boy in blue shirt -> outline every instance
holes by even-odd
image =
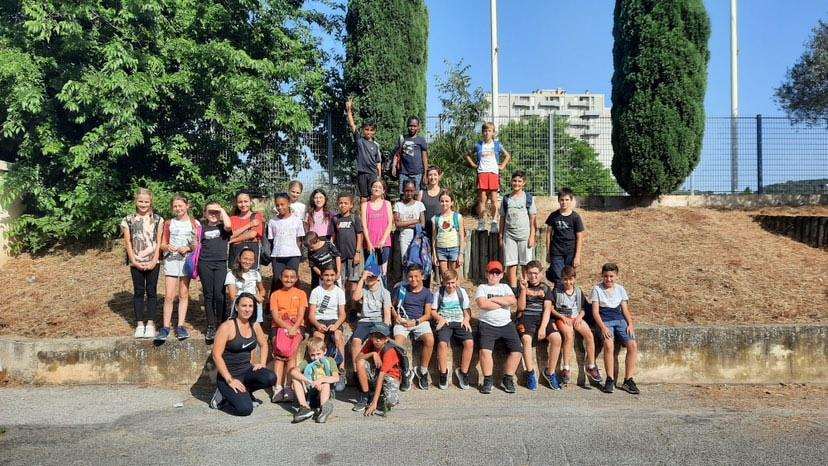
[[[423,286],[423,269],[415,264],[408,267],[407,278],[408,284],[399,283],[392,291],[392,311],[396,324],[393,329],[394,339],[398,345],[403,346],[409,337],[422,343],[420,365],[415,367],[409,374],[403,374],[400,390],[407,391],[410,387],[412,380],[416,375],[418,387],[423,390],[427,390],[430,383],[428,369],[434,346],[434,338],[429,320],[431,320],[433,295],[429,289]]]

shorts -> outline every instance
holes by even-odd
[[[533,259],[533,249],[528,247],[528,240],[518,241],[511,238],[505,235],[503,241],[503,262],[504,266],[525,265]]]
[[[460,248],[458,247],[444,248],[437,247],[436,250],[437,260],[440,261],[455,262],[459,259]]]
[[[272,257],[271,265],[273,273],[273,282],[280,281],[282,272],[287,268],[290,268],[298,271],[301,260],[301,256],[294,256],[292,257]]]
[[[450,343],[452,337],[453,338],[461,343],[474,338],[471,332],[462,327],[462,322],[450,322],[437,331],[437,338],[439,343]]]
[[[420,174],[399,174],[399,192],[401,195],[403,194],[405,182],[409,180],[414,181],[416,189],[419,190],[421,189],[421,182],[423,176],[421,172]]]
[[[318,320],[319,323],[323,325],[328,326],[335,324],[337,321],[337,319],[325,319],[321,320]]]
[[[184,269],[185,259],[164,259],[163,274],[169,277],[175,277],[190,278],[185,276]]]
[[[413,334],[414,338],[418,340],[423,336],[427,334],[431,334],[432,332],[431,326],[429,322],[424,322],[412,328],[407,328],[403,326],[398,324],[393,326],[393,335],[396,336],[401,335],[408,338]]]
[[[359,281],[362,275],[363,271],[363,260],[359,264],[355,264],[353,259],[346,259],[342,261],[342,269],[341,277],[343,281],[351,282],[355,283]]]
[[[480,349],[492,351],[496,342],[501,341],[506,345],[508,352],[523,352],[523,346],[514,323],[510,322],[503,326],[497,327],[480,321],[478,327],[478,337]]]
[[[377,175],[372,173],[358,173],[357,178],[357,188],[359,196],[363,198],[370,198],[371,192],[371,187],[374,181],[377,179]]]
[[[478,173],[478,189],[481,191],[498,191],[500,188],[500,181],[499,174],[486,172],[482,173]]]
[[[556,285],[560,284],[562,279],[562,271],[565,266],[572,266],[574,262],[574,254],[572,255],[556,256],[552,256],[549,267],[546,272],[546,276],[548,280]]]
[[[357,339],[364,342],[369,338],[371,328],[377,323],[381,323],[381,321],[358,321],[354,329],[351,338],[353,339]]]
[[[604,322],[604,324],[611,332],[614,340],[619,340],[625,347],[630,341],[634,341],[635,339],[634,335],[630,335],[627,331],[628,325],[626,320],[613,320]]]
[[[536,315],[532,314],[528,315],[524,314],[524,315],[516,319],[515,324],[518,331],[521,335],[531,335],[536,339],[542,318],[542,315]],[[547,326],[546,335],[549,335],[558,331],[551,319]]]
[[[383,384],[381,394],[381,398],[384,398],[388,406],[394,406],[398,404],[400,400],[399,395],[399,380],[391,376],[386,374],[383,380]],[[359,362],[361,362],[367,373],[369,385],[372,391],[375,389],[379,372],[372,362],[364,359]]]

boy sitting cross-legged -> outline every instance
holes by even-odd
[[[458,285],[458,276],[456,270],[448,269],[442,273],[442,286],[434,298],[432,305],[432,312],[435,317],[438,346],[439,389],[447,389],[449,377],[447,363],[447,353],[452,339],[456,340],[462,345],[461,366],[456,368],[454,373],[457,378],[459,387],[464,390],[469,388],[468,377],[474,346],[470,323],[470,300],[466,291]]]
[[[500,340],[506,344],[509,354],[505,364],[501,387],[507,393],[515,393],[515,372],[522,356],[522,344],[511,316],[510,306],[515,305],[516,300],[511,287],[500,282],[503,276],[503,265],[498,261],[490,261],[487,265],[487,283],[481,284],[478,288],[475,299],[480,311],[478,333],[480,345],[480,363],[483,375],[483,384],[480,391],[485,394],[491,393],[493,386],[493,358],[492,353],[496,342]]]
[[[326,347],[324,340],[318,337],[313,337],[308,340],[306,352],[306,358],[290,371],[293,389],[299,406],[294,415],[293,423],[299,423],[316,415],[316,423],[325,423],[333,410],[333,403],[331,399],[332,384],[339,382],[339,374],[337,366],[333,358],[325,357]]]
[[[399,403],[399,388],[404,366],[402,353],[389,338],[390,333],[388,327],[381,323],[375,323],[369,330],[370,337],[356,358],[356,368],[360,391],[359,397],[353,409],[355,411],[364,410],[364,416],[370,416],[374,414],[385,415],[386,411]],[[373,396],[369,391],[373,389]]]

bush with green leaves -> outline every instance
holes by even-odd
[[[11,230],[15,250],[37,251],[60,241],[97,241],[117,234],[117,219],[131,208],[132,192],[138,185],[153,187],[163,211],[163,199],[174,191],[186,192],[200,204],[208,194],[229,202],[233,189],[257,181],[249,176],[251,166],[278,167],[279,171],[299,169],[309,163],[301,142],[319,116],[329,92],[325,55],[313,28],[332,28],[336,18],[303,9],[298,1],[245,2],[234,0],[169,1],[161,0],[125,0],[117,3],[94,0],[24,0],[0,3],[0,90],[1,158],[15,162],[2,195],[7,198],[22,195],[26,212]]]
[[[709,57],[708,42],[710,31],[709,19],[702,0],[616,0],[614,13],[613,48],[614,70],[612,81],[612,143],[614,152],[612,171],[621,187],[630,194],[648,196],[668,194],[679,187],[696,166],[699,160],[705,123],[704,102]]]

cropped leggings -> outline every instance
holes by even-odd
[[[160,267],[158,266],[150,270],[140,270],[134,267],[130,267],[134,290],[133,305],[135,319],[136,323],[143,322],[154,319],[156,314],[157,300],[157,286]]]

